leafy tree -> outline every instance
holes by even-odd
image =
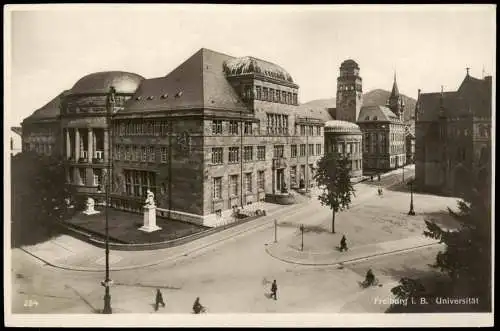
[[[335,217],[336,213],[345,209],[348,208],[351,203],[351,198],[354,194],[355,191],[350,179],[351,162],[346,155],[341,155],[336,152],[327,153],[318,161],[318,165],[314,177],[319,187],[322,191],[318,198],[322,205],[330,207],[332,211],[332,233],[335,233]]]
[[[72,190],[66,183],[66,177],[63,163],[58,157],[39,155],[33,152],[24,152],[11,157],[11,214],[11,229],[12,243],[14,247],[27,244],[34,244],[45,240],[57,233],[53,222],[63,220],[67,213],[67,198],[73,196]]]

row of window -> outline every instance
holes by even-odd
[[[68,177],[69,183],[77,185],[87,185],[87,168],[77,168],[77,176],[75,179],[75,167],[71,167],[69,170]],[[99,168],[92,169],[92,181],[90,185],[98,187],[98,191],[103,191],[102,185],[103,171]]]
[[[51,155],[54,147],[53,144],[45,143],[25,143],[24,145],[25,151],[32,151],[38,153],[38,154]]]
[[[278,114],[267,113],[267,134],[288,134],[288,115]]]
[[[240,196],[240,180],[239,175],[229,175],[229,193],[230,197]],[[222,177],[213,177],[213,190],[212,194],[214,200],[222,200]],[[253,193],[253,184],[252,186],[253,174],[251,173],[245,173],[243,179],[243,189],[245,193]],[[265,171],[257,171],[257,186],[259,190],[265,190]]]
[[[328,148],[330,153],[334,151],[337,151],[337,153],[342,154],[358,154],[360,151],[360,144],[362,143],[356,142],[338,142],[332,141],[334,142],[330,142]]]
[[[211,164],[224,164],[224,147],[213,147],[211,153]],[[236,163],[240,161],[240,147],[229,147],[228,150],[229,153],[228,158],[228,163]],[[249,162],[254,160],[254,146],[243,146],[243,162]],[[300,154],[297,153],[297,145],[290,145],[291,150],[290,154],[292,158],[299,156],[306,156],[306,144],[300,144]],[[308,155],[313,156],[315,155],[320,156],[322,153],[322,144],[316,144],[316,150],[314,144],[308,144]],[[284,145],[273,145],[273,158],[281,158],[285,157]],[[261,161],[266,159],[266,146],[257,146],[257,160]]]
[[[306,148],[306,144],[299,144],[301,145],[290,145],[291,150],[290,154],[292,158],[299,156],[306,156]],[[314,144],[309,144],[307,150],[308,154],[307,155],[312,156],[316,155],[318,156],[322,155],[322,144],[316,144],[316,151],[314,148]],[[299,146],[299,153],[297,153],[297,147]]]
[[[145,197],[148,189],[154,193],[156,193],[157,189],[156,184],[156,172],[133,170],[123,170],[124,175],[125,179],[125,191],[126,195],[140,197]]]
[[[128,161],[147,162],[156,162],[156,151],[159,151],[160,155],[160,162],[164,163],[168,162],[168,147],[164,146],[156,147],[151,145],[147,146],[131,145],[115,145],[113,151],[113,158],[116,160]]]
[[[251,86],[245,86],[242,92],[242,98],[245,100],[250,100],[254,99],[257,100],[273,102],[294,105],[298,105],[298,97],[297,93],[289,92],[271,88],[259,86],[255,86],[255,96],[253,90]]]

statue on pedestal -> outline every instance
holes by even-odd
[[[153,192],[148,189],[146,194],[147,196],[145,203],[145,207],[155,207],[154,194]]]
[[[99,213],[99,211],[96,211],[95,208],[95,202],[93,198],[89,197],[88,196],[86,203],[86,209],[82,212],[87,215],[91,215]]]

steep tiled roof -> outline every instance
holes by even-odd
[[[435,121],[439,119],[439,115],[442,103],[444,108],[450,111],[456,109],[456,92],[437,92],[435,93],[421,93],[419,98],[418,103],[419,110],[417,116],[418,121]]]
[[[247,74],[261,74],[268,77],[293,83],[292,76],[283,68],[273,63],[253,57],[247,56],[245,57],[235,58],[228,60],[224,63],[224,70],[227,76],[235,76]]]
[[[209,108],[242,111],[249,111],[236,92],[225,77],[223,70],[223,62],[233,57],[206,49],[201,49],[174,70],[164,77],[143,80],[132,99],[127,104],[117,115],[136,112],[153,111],[167,111],[172,110]]]
[[[378,105],[379,106],[366,106],[362,107],[357,122],[380,122],[399,121],[398,117],[387,107]]]
[[[60,105],[62,97],[68,93],[68,91],[64,91],[41,108],[37,110],[24,120],[28,122],[32,121],[56,119],[60,114]]]

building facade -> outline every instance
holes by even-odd
[[[76,186],[81,197],[91,196],[101,202],[106,189],[103,185],[108,158],[112,157],[111,203],[116,208],[141,213],[147,189],[153,191],[160,215],[214,227],[225,214],[235,207],[241,208],[276,195],[285,194],[291,188],[310,187],[315,164],[323,154],[323,121],[299,110],[298,94],[299,88],[287,71],[275,64],[252,57],[237,58],[202,48],[165,77],[146,79],[133,73],[119,72],[95,73],[82,78],[67,93],[63,101],[60,125],[69,182]],[[107,110],[112,114],[108,121]]]
[[[492,77],[488,76],[483,79],[479,79],[469,76],[469,70],[457,91],[451,92],[421,93],[420,89],[416,110],[416,182],[422,189],[464,197],[474,188],[482,188],[488,195],[491,188],[491,149]]]
[[[340,74],[337,80],[337,93],[335,115],[336,120],[346,121],[358,124],[362,134],[362,160],[365,173],[386,171],[404,166],[407,160],[406,155],[406,131],[403,116],[405,104],[399,92],[395,76],[391,94],[385,106],[363,106],[362,87],[362,80],[359,65],[354,61],[350,59],[343,62],[340,67]]]
[[[333,120],[325,123],[324,133],[325,137],[325,153],[331,153],[336,151],[339,154],[346,155],[351,162],[351,176],[353,179],[360,178],[363,174],[363,164],[362,137],[362,133],[358,125],[345,121]]]

